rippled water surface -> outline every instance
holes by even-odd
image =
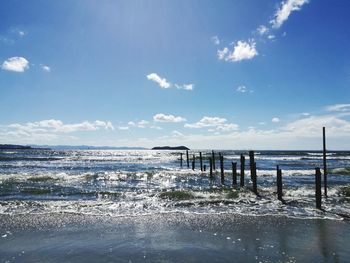
[[[12,215],[19,214],[72,213],[80,214],[117,216],[180,212],[208,214],[231,213],[249,215],[282,215],[301,218],[323,218],[340,219],[350,215],[349,197],[345,197],[344,187],[350,184],[350,152],[330,152],[327,157],[329,170],[328,183],[328,198],[323,200],[322,205],[325,211],[319,211],[315,209],[314,187],[315,183],[314,171],[315,167],[322,167],[322,152],[275,151],[264,151],[256,152],[255,159],[257,166],[259,196],[250,192],[249,159],[246,152],[232,151],[223,151],[225,166],[225,186],[221,187],[219,170],[217,170],[213,180],[209,179],[208,171],[202,173],[199,168],[199,162],[197,158],[195,170],[188,169],[184,160],[184,167],[180,168],[180,151],[160,151],[142,150],[138,151],[94,150],[66,150],[62,151],[44,150],[1,150],[0,155],[0,214]],[[240,153],[246,154],[246,188],[242,189],[232,190],[232,172],[231,163],[236,161],[238,170]],[[284,197],[286,205],[276,199],[276,164],[283,170]],[[203,165],[208,166],[209,151],[203,151]],[[198,158],[198,151],[192,151],[189,155],[195,154]]]

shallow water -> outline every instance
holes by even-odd
[[[294,219],[282,216],[242,216],[230,214],[214,214],[174,213],[150,215],[129,216],[118,218],[106,216],[90,216],[78,214],[51,214],[42,215],[35,214],[13,215],[0,215],[0,262],[7,262],[348,262],[350,250],[349,244],[350,224],[347,220],[343,221],[318,219]]]
[[[238,190],[238,197],[233,198],[229,190],[221,191],[219,170],[213,180],[209,180],[208,172],[198,170],[199,163],[197,159],[195,172],[187,168],[184,160],[184,168],[180,168],[179,151],[166,151],[134,150],[130,151],[98,150],[66,150],[62,151],[40,150],[0,150],[0,215],[68,213],[117,217],[129,215],[144,215],[179,212],[183,213],[212,214],[226,213],[248,215],[281,215],[297,218],[325,218],[337,220],[350,215],[350,199],[342,194],[341,187],[350,184],[350,152],[330,152],[327,157],[329,170],[328,183],[328,197],[322,204],[325,211],[315,210],[314,186],[315,182],[314,171],[315,166],[322,167],[322,152],[276,151],[262,151],[256,152],[259,197],[249,191],[249,159],[246,152],[234,151],[221,151],[225,158],[225,184],[228,189],[231,185],[231,162],[237,162],[238,170],[240,153],[246,154],[246,184],[248,188]],[[283,170],[284,196],[286,204],[279,202],[276,197],[276,164]],[[182,200],[162,198],[162,193],[174,190],[188,191],[190,198]],[[208,165],[209,151],[203,151],[204,164]],[[194,153],[198,156],[198,151],[194,151],[189,154]],[[216,167],[220,166],[217,160]]]

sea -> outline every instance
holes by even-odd
[[[191,158],[188,169],[184,151],[126,150],[61,150],[37,149],[15,150],[0,150],[0,262],[120,262],[124,263],[143,262],[300,262],[349,262],[350,248],[350,204],[349,199],[350,169],[350,151],[327,151],[328,179],[328,197],[322,196],[322,209],[316,209],[315,190],[315,167],[323,168],[322,151],[254,151],[257,170],[257,194],[252,192],[248,152],[232,150],[215,150],[216,167],[211,178],[208,160],[212,150],[190,150],[189,154]],[[276,172],[277,165],[282,170],[283,192],[283,202],[277,199]],[[240,187],[240,154],[246,157],[244,187]],[[237,164],[238,186],[232,185],[232,162]],[[222,185],[219,159],[219,152],[224,158],[224,181]],[[203,172],[200,168],[199,152],[203,153]],[[191,164],[195,154],[194,170]],[[181,166],[181,152],[184,158]]]
[[[209,167],[208,158],[212,155],[212,150],[190,150],[190,165],[188,169],[185,151],[125,150],[70,150],[28,149],[26,150],[0,150],[0,215],[46,214],[55,213],[64,213],[115,217],[173,213],[214,214],[233,214],[257,216],[274,215],[296,218],[325,218],[333,220],[340,220],[350,216],[350,203],[345,190],[350,183],[350,151],[327,151],[328,191],[328,198],[322,197],[322,211],[315,208],[315,168],[320,167],[323,173],[322,151],[255,151],[255,160],[257,168],[257,176],[258,196],[251,191],[248,151],[224,150],[216,150],[216,169],[213,173],[213,179],[209,175]],[[283,191],[284,204],[277,199],[276,172],[277,165],[282,169]],[[240,188],[240,154],[245,154],[245,188]],[[224,155],[224,168],[225,178],[224,185],[221,184],[218,154]],[[237,162],[238,187],[232,185],[232,162]],[[203,162],[207,171],[200,171],[199,152],[202,152]],[[192,160],[195,154],[195,167],[192,171]],[[180,157],[182,152],[184,160],[181,168]]]

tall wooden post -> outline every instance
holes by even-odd
[[[206,167],[208,166],[204,165],[203,166],[203,171],[205,172],[206,171]]]
[[[316,203],[316,207],[317,209],[321,209],[321,175],[320,168],[316,168],[315,171],[315,189]]]
[[[256,195],[258,193],[257,190],[257,179],[256,168],[256,164],[255,161],[252,165],[251,169],[252,175],[253,191]]]
[[[237,164],[236,162],[232,162],[232,184],[233,188],[235,186],[237,186]]]
[[[202,158],[202,154],[200,151],[199,155],[200,153],[200,168],[202,172],[203,170],[203,165]]]
[[[253,173],[254,173],[253,169],[255,161],[254,158],[254,151],[249,151],[249,155],[250,169],[250,174],[252,182],[253,180]]]
[[[214,178],[213,177],[213,167],[212,158],[209,158],[210,172],[210,179]]]
[[[212,158],[213,168],[214,172],[216,170],[215,165],[215,154],[213,150],[212,151]]]
[[[241,154],[240,161],[240,186],[243,187],[244,187],[244,178],[245,162],[245,158],[243,154]]]
[[[326,136],[325,127],[323,127],[323,166],[324,182],[324,194],[326,198],[327,196],[327,169],[326,152]]]
[[[180,153],[180,165],[182,169],[183,166],[183,153]]]
[[[195,170],[195,155],[193,155],[192,166],[192,170]]]
[[[224,183],[224,160],[222,155],[221,154],[220,152],[220,162],[221,178],[221,184],[223,187]]]
[[[283,201],[282,192],[282,170],[278,168],[280,167],[277,164],[277,194],[278,200]]]
[[[187,168],[191,167],[189,165],[189,153],[187,149],[186,152],[186,156],[187,164]]]

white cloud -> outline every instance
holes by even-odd
[[[152,74],[147,75],[147,79],[148,79],[155,82],[162,88],[166,89],[170,88],[175,87],[178,89],[184,89],[182,90],[192,91],[194,86],[195,85],[191,83],[189,84],[172,84],[165,79],[166,78],[161,78],[160,76],[155,73],[150,73]]]
[[[278,117],[274,117],[274,119],[273,117],[271,121],[274,123],[276,123],[280,122],[280,119]]]
[[[262,25],[260,25],[257,29],[257,33],[258,31],[259,35],[264,35],[268,33],[269,31],[269,30],[266,26]]]
[[[330,105],[326,107],[327,112],[328,111],[335,112],[343,112],[350,111],[350,104],[336,104],[334,105]]]
[[[272,26],[272,28],[278,28],[282,26],[282,25],[288,18],[293,11],[297,11],[300,10],[303,5],[309,2],[308,0],[287,0],[283,2],[282,2],[280,6],[274,15],[274,17],[270,22]]]
[[[168,115],[161,113],[160,113],[153,116],[153,120],[156,122],[173,122],[175,123],[182,122],[186,121],[186,119],[180,116]]]
[[[41,65],[41,69],[46,72],[51,72],[51,68],[49,66],[45,65]]]
[[[271,40],[275,39],[275,35],[270,34],[270,36],[269,34],[267,38],[270,40]]]
[[[158,74],[154,73],[150,73],[152,74],[147,75],[147,79],[155,82],[162,88],[166,88],[164,89],[170,88],[171,84],[172,83],[166,82],[168,81],[164,78],[161,78]]]
[[[226,47],[222,50],[218,50],[217,54],[219,59],[227,61],[236,62],[244,60],[249,60],[253,58],[258,55],[258,53],[256,49],[256,43],[254,40],[250,40],[247,42],[243,41],[239,41],[234,45],[233,50],[232,52],[229,51],[227,47]]]
[[[211,39],[211,40],[215,45],[219,45],[220,44],[220,40],[219,40],[218,36],[213,36]]]
[[[247,91],[247,87],[243,85],[239,85],[241,86],[238,86],[236,90],[237,92],[246,93]]]
[[[172,136],[175,137],[184,137],[184,135],[180,132],[176,130],[172,131]]]
[[[211,128],[207,130],[210,132],[216,132],[221,131],[225,132],[229,131],[238,130],[239,126],[237,124],[231,123],[226,123],[228,119],[217,117],[210,117],[204,116],[201,120],[196,123],[190,124],[185,124],[184,127],[187,128],[200,128],[209,127]]]
[[[121,130],[129,130],[129,127],[127,126],[119,126],[118,129]]]
[[[142,120],[140,121],[135,125],[139,128],[145,128],[149,123],[149,121],[144,120]]]
[[[97,120],[93,122],[84,121],[84,122],[72,124],[64,124],[61,120],[49,119],[47,120],[43,120],[35,122],[30,122],[23,124],[17,123],[11,124],[6,126],[7,128],[15,130],[17,132],[27,133],[28,137],[32,134],[43,133],[68,133],[80,131],[94,131],[102,129],[107,130],[114,130],[113,124],[109,121],[103,121]]]
[[[174,84],[177,89],[182,89],[190,91],[192,91],[194,87],[194,84],[184,84],[180,85],[178,84]]]
[[[224,123],[228,121],[224,118],[216,117],[210,117],[204,116],[201,120],[196,123],[190,124],[185,124],[184,127],[189,128],[199,128],[208,127],[212,127],[224,124]]]
[[[129,121],[128,124],[130,126],[136,126],[136,123],[132,121]]]
[[[4,70],[12,71],[17,72],[23,72],[29,68],[29,64],[28,60],[23,57],[11,57],[4,61],[1,67]]]
[[[216,129],[218,131],[226,131],[224,132],[238,130],[239,126],[236,124],[231,123],[229,124],[222,124],[217,126]]]
[[[217,53],[218,58],[221,60],[225,59],[225,58],[229,52],[229,50],[226,46],[223,50],[218,50]]]

